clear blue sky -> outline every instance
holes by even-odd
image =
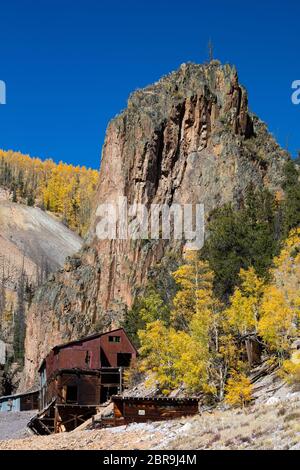
[[[234,63],[238,68],[240,80],[248,89],[251,109],[264,120],[283,146],[288,145],[293,155],[300,146],[300,107],[291,103],[291,82],[300,78],[300,4],[299,0],[264,0],[249,2],[235,1],[172,0],[122,0],[109,1],[93,0],[11,0],[0,3],[0,80],[5,80],[7,87],[7,104],[0,107],[0,148],[18,150],[33,155],[98,168],[105,131],[108,121],[124,107],[130,92],[157,80],[160,76],[177,68],[182,62],[193,61],[201,63],[207,59],[207,44],[210,37],[215,45],[215,56],[223,62]]]

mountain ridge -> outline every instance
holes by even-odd
[[[204,203],[207,218],[213,209],[230,202],[237,205],[242,202],[248,187],[267,188],[274,193],[282,191],[282,168],[290,157],[276,142],[263,123],[248,110],[248,100],[246,91],[239,83],[236,69],[214,61],[207,65],[184,64],[176,71],[163,78],[155,84],[135,92],[130,96],[127,109],[109,123],[103,148],[98,191],[95,198],[91,226],[83,249],[46,283],[37,292],[28,316],[25,361],[25,385],[30,385],[34,379],[37,363],[55,343],[66,341],[94,331],[106,329],[120,324],[127,308],[131,306],[138,287],[145,283],[149,270],[170,250],[182,251],[182,242],[159,240],[146,242],[127,240],[98,240],[96,234],[98,219],[96,213],[97,205],[109,202],[116,202],[119,196],[126,196],[129,203],[158,204]],[[52,325],[51,331],[46,325]]]

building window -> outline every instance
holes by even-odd
[[[120,367],[129,367],[132,358],[132,354],[128,353],[117,353],[117,366]]]
[[[68,385],[66,388],[66,402],[69,403],[77,403],[77,392],[78,394],[77,386],[72,386]]]
[[[109,342],[120,343],[121,337],[119,336],[109,336]]]
[[[89,351],[86,352],[85,362],[86,366],[90,367],[90,363],[91,357]]]

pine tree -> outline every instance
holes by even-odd
[[[239,283],[239,273],[241,269],[246,269],[253,266],[259,276],[267,278],[273,258],[278,252],[280,244],[280,240],[277,235],[277,222],[275,198],[266,190],[255,191],[250,187],[247,193],[244,204],[238,211],[231,204],[214,211],[211,215],[211,220],[208,226],[208,237],[202,254],[203,258],[209,261],[210,268],[214,271],[214,289],[217,295],[223,300],[227,300]]]
[[[285,193],[284,198],[282,210],[283,210],[283,226],[282,230],[284,239],[286,238],[291,229],[296,227],[300,225],[300,183],[299,179],[300,177],[299,172],[295,165],[293,161],[289,161],[285,166],[284,171],[284,175],[285,177],[283,185],[284,193]]]

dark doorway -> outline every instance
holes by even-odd
[[[106,355],[103,349],[104,348],[101,348],[100,355],[100,359],[101,367],[110,367],[110,364]]]
[[[100,403],[104,403],[109,400],[109,398],[113,395],[117,395],[119,392],[119,388],[116,386],[110,387],[106,387],[102,386],[101,388],[100,399]]]
[[[77,403],[78,399],[77,388],[77,386],[69,386],[68,384],[66,391],[66,402],[69,403]]]
[[[131,362],[132,354],[130,353],[117,353],[117,366],[120,367],[129,367]]]

